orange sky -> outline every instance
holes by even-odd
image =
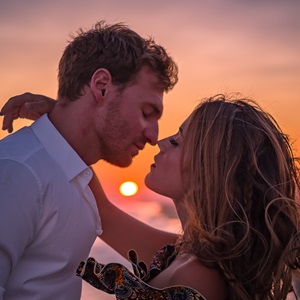
[[[300,1],[256,0],[251,1],[231,0],[208,1],[200,0],[159,0],[146,1],[138,0],[115,1],[89,0],[54,0],[50,1],[18,0],[0,0],[0,80],[1,84],[0,97],[0,107],[10,96],[29,91],[56,97],[57,85],[57,64],[70,34],[75,33],[79,27],[89,27],[98,20],[105,19],[111,22],[125,22],[143,36],[150,35],[167,48],[179,65],[179,82],[175,89],[165,96],[165,108],[163,117],[160,123],[160,138],[173,134],[201,98],[219,93],[240,92],[244,95],[255,99],[265,108],[273,114],[283,129],[296,143],[296,147],[300,150],[300,120],[299,116],[300,100]],[[140,192],[134,199],[154,197],[143,188],[143,180],[158,149],[148,146],[135,160],[131,167],[124,169],[113,167],[103,162],[97,164],[95,168],[107,192],[118,199],[118,187],[123,181],[130,180],[136,181],[140,186]],[[15,130],[30,122],[18,121],[15,126]],[[0,137],[7,135],[1,131]]]

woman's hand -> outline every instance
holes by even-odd
[[[37,119],[42,115],[51,111],[53,108],[56,102],[54,99],[41,95],[34,94],[28,93],[23,93],[25,94],[18,95],[11,98],[7,101],[1,110],[0,115],[4,116],[2,129],[7,130],[10,134],[13,130],[13,122],[15,119],[22,118],[33,120]]]

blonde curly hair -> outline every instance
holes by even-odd
[[[299,189],[299,164],[292,152],[288,137],[283,133],[274,119],[253,101],[248,99],[228,99],[223,95],[218,95],[201,102],[189,119],[183,146],[182,165],[189,172],[183,172],[186,194],[185,200],[189,215],[189,220],[184,229],[184,236],[181,241],[181,248],[196,255],[200,261],[207,266],[219,269],[228,283],[229,289],[229,299],[286,299],[287,295],[292,289],[292,274],[300,267],[299,256],[299,208],[296,200]]]

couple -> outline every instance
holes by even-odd
[[[115,293],[117,299],[214,299],[286,299],[292,288],[292,277],[299,267],[299,216],[295,198],[299,188],[298,167],[287,139],[274,120],[255,103],[245,99],[228,100],[221,96],[212,97],[199,104],[174,136],[158,141],[160,152],[155,158],[155,162],[145,180],[147,186],[154,191],[173,199],[184,231],[179,236],[152,228],[128,215],[110,203],[89,166],[101,158],[120,167],[127,167],[146,143],[157,144],[158,120],[162,113],[162,96],[177,83],[177,66],[162,47],[149,40],[145,40],[122,24],[110,25],[100,22],[94,29],[79,33],[65,50],[59,65],[59,86],[57,102],[45,97],[28,94],[14,98],[3,107],[4,129],[12,130],[12,120],[18,117],[39,118],[28,128],[24,128],[0,141],[0,269],[0,294],[3,299],[79,299],[81,286],[80,277],[108,293]],[[102,239],[133,263],[134,275],[120,264],[101,265],[101,258],[86,258],[96,237],[101,234]]]

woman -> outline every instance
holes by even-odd
[[[136,276],[119,264],[101,265],[91,258],[79,266],[77,274],[95,286],[110,293],[115,293],[118,299],[175,299],[174,293],[186,299],[286,299],[292,290],[292,276],[300,269],[299,256],[299,217],[296,197],[299,188],[298,165],[290,147],[287,136],[283,134],[275,120],[254,102],[246,99],[227,100],[224,96],[219,95],[201,102],[183,124],[177,134],[159,142],[160,153],[155,158],[155,162],[145,180],[147,186],[154,191],[173,199],[184,231],[173,245],[167,245],[156,253],[149,268],[143,263],[139,264],[137,255],[148,264],[153,253],[151,242],[156,236],[161,240],[172,240],[172,235],[149,227],[121,211],[109,202],[95,177],[90,185],[97,200],[104,231],[101,238],[124,256],[131,248],[137,250],[129,252]]]

